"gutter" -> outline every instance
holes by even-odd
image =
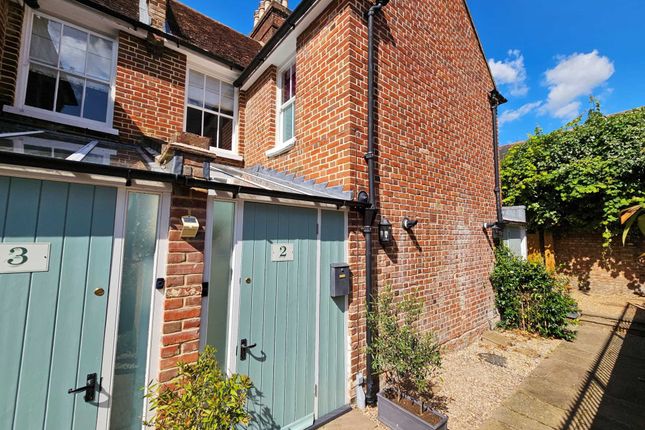
[[[211,52],[203,49],[185,40],[171,34],[163,31],[125,15],[115,11],[105,6],[98,4],[91,0],[75,0],[76,2],[88,7],[125,22],[131,25],[136,29],[142,29],[154,34],[174,43],[178,46],[182,46],[219,62],[239,71],[245,70],[244,66],[222,57]]]
[[[265,61],[273,50],[295,27],[298,21],[304,16],[318,0],[303,0],[289,16],[279,29],[258,53],[252,61],[243,71],[234,83],[234,87],[241,87],[247,80]],[[76,0],[79,1],[88,1],[86,0]]]
[[[155,181],[193,188],[199,188],[230,192],[236,197],[240,194],[255,195],[304,201],[334,205],[338,207],[347,207],[357,209],[364,207],[363,203],[351,200],[336,199],[329,197],[317,196],[256,188],[217,182],[204,179],[199,179],[183,175],[151,171],[132,169],[125,167],[86,163],[63,159],[47,158],[18,153],[8,153],[2,152],[0,164],[2,164],[41,168],[52,170],[61,170],[78,173],[101,175],[126,179],[126,181],[137,180]]]

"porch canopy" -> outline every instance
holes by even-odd
[[[235,197],[242,195],[253,195],[330,204],[339,207],[362,207],[361,203],[352,200],[352,193],[343,191],[340,187],[330,187],[325,184],[318,184],[285,172],[279,172],[258,166],[243,169],[211,162],[204,162],[204,179],[183,174],[183,158],[177,155],[167,164],[161,165],[157,161],[161,144],[149,143],[135,144],[34,128],[3,121],[0,124],[0,164],[41,168],[124,178],[127,184],[130,180],[146,180],[170,183],[191,187],[229,192]]]

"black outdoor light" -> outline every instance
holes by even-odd
[[[387,246],[392,244],[392,225],[385,217],[381,217],[378,227],[379,237],[379,241],[383,246]]]
[[[406,231],[410,231],[418,224],[418,220],[412,220],[407,217],[404,217],[402,221],[402,226]]]

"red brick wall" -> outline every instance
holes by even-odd
[[[442,0],[395,1],[389,4],[377,20],[377,99],[378,195],[382,214],[393,224],[395,245],[385,250],[379,249],[377,261],[377,281],[380,287],[390,283],[397,289],[416,295],[425,302],[427,310],[420,325],[435,332],[440,342],[457,344],[466,343],[487,328],[494,315],[493,296],[488,277],[493,264],[493,253],[490,239],[482,229],[482,223],[495,219],[493,154],[492,149],[492,120],[487,96],[493,84],[463,1]],[[402,229],[401,222],[404,216],[420,220],[418,225],[411,234]],[[361,3],[358,14],[368,5]]]
[[[0,106],[5,104],[13,106],[16,84],[18,60],[19,56],[23,14],[22,7],[12,1],[6,0],[0,0],[0,47],[2,50],[0,52]]]
[[[186,57],[182,54],[163,48],[160,55],[156,55],[149,47],[148,42],[123,32],[119,33],[119,50],[117,64],[116,95],[114,113],[114,128],[119,130],[121,139],[135,142],[144,136],[168,141],[175,133],[183,130],[186,69]]]
[[[190,190],[176,186],[173,191],[169,235],[169,248],[163,318],[163,332],[160,350],[161,359],[159,381],[163,383],[175,377],[177,373],[176,361],[191,362],[196,360],[198,351],[201,308],[201,293],[204,263],[204,228],[206,221],[206,209],[207,193],[203,190]],[[192,215],[197,217],[201,226],[199,234],[193,239],[184,239],[180,237],[182,215]]]
[[[425,302],[427,311],[420,322],[421,328],[434,330],[442,343],[455,347],[469,342],[486,329],[494,318],[493,295],[488,278],[493,263],[492,240],[482,229],[482,223],[495,220],[491,114],[487,98],[493,84],[463,1],[398,1],[394,0],[377,20],[377,105],[378,196],[381,213],[394,224],[395,245],[385,249],[376,244],[376,280],[379,289],[388,284],[405,294],[414,294]],[[264,153],[275,145],[275,78],[270,74],[246,94],[244,144],[247,165],[259,164],[291,172],[357,192],[367,189],[364,155],[367,149],[366,117],[367,113],[367,31],[363,15],[372,2],[358,0],[334,2],[299,38],[297,54],[298,86],[296,98],[296,144],[288,153],[269,159]],[[352,375],[364,368],[364,242],[361,216],[352,212],[350,219],[350,261],[355,281],[350,306],[350,327],[352,354]],[[400,228],[404,215],[420,221],[412,235]]]
[[[630,294],[645,284],[645,261],[639,261],[638,256],[645,253],[645,239],[641,238],[628,243],[623,247],[619,239],[608,249],[602,247],[603,239],[601,234],[583,233],[554,233],[554,243],[556,266],[559,272],[569,277],[573,287],[583,287],[588,284],[591,294]]]
[[[245,126],[239,136],[244,147],[245,162],[249,166],[259,164],[282,171],[289,171],[297,175],[350,188],[350,157],[352,132],[350,118],[352,108],[350,96],[350,38],[351,14],[348,8],[340,2],[331,6],[299,39],[296,59],[298,79],[296,99],[296,144],[288,153],[275,157],[266,157],[266,151],[275,147],[276,137],[276,70],[271,67],[245,94],[246,105],[242,107],[240,114]]]

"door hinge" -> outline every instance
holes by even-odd
[[[314,386],[314,397],[317,397],[318,395],[318,386],[316,383]]]
[[[207,297],[209,292],[209,283],[207,282],[202,282],[202,297]]]
[[[320,228],[319,230],[319,228],[320,226],[317,222],[316,227],[316,235],[320,234],[319,233]]]

